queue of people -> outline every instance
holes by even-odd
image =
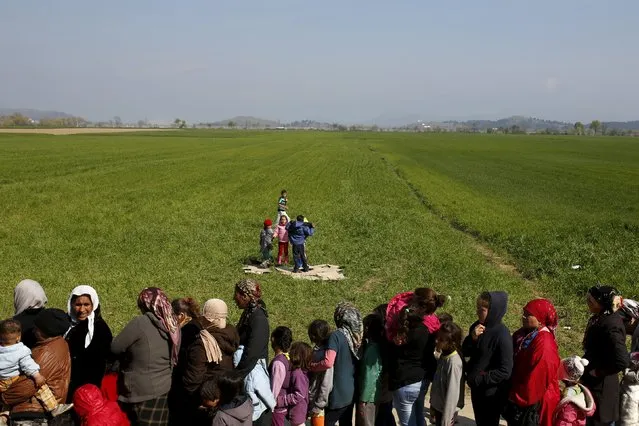
[[[300,426],[309,422],[312,426],[355,425],[450,426],[456,423],[459,410],[464,407],[466,384],[469,389],[475,420],[478,426],[497,426],[503,417],[510,426],[639,425],[639,303],[622,299],[616,288],[595,285],[587,293],[587,306],[592,314],[585,330],[582,355],[560,359],[556,335],[559,320],[553,304],[548,299],[533,299],[522,310],[522,327],[512,334],[502,321],[508,309],[508,294],[498,291],[481,293],[476,300],[477,321],[470,326],[466,338],[450,314],[439,312],[448,299],[428,287],[401,293],[365,316],[351,302],[339,302],[333,313],[333,326],[318,318],[309,324],[307,336],[294,336],[290,328],[282,324],[272,330],[260,283],[250,278],[239,281],[232,292],[235,305],[243,311],[236,326],[228,321],[228,306],[223,299],[209,299],[201,306],[192,298],[170,299],[160,288],[144,288],[136,301],[140,312],[114,338],[102,312],[99,296],[93,287],[82,285],[71,290],[66,311],[48,307],[44,288],[31,279],[20,282],[14,290],[15,316],[0,323],[0,391],[3,413],[0,422],[13,425],[221,425]],[[631,353],[626,350],[626,335],[632,336]],[[269,346],[275,355],[269,364]]]

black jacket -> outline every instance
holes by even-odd
[[[246,376],[253,370],[259,359],[268,359],[268,350],[270,335],[270,330],[268,317],[264,309],[256,308],[244,324],[238,324],[237,330],[240,337],[240,345],[244,346],[243,355],[236,369]]]
[[[427,353],[426,349],[431,338],[428,328],[421,322],[417,327],[409,330],[407,336],[406,343],[399,345],[392,343],[390,349],[391,361],[389,388],[392,391],[408,385],[423,381],[426,374],[425,364],[426,364]]]
[[[589,361],[581,380],[592,392],[597,408],[594,416],[594,420],[607,423],[619,420],[619,386],[618,373],[628,367],[629,359],[626,347],[626,334],[622,318],[615,313],[597,317],[593,317],[584,337],[584,358]]]
[[[467,382],[473,392],[477,395],[493,396],[502,392],[505,399],[507,397],[509,382],[513,366],[513,346],[509,329],[501,322],[507,311],[508,294],[504,292],[490,292],[491,300],[488,315],[484,325],[486,329],[475,343],[470,334],[479,323],[478,321],[471,325],[469,334],[464,341],[462,347],[463,356],[468,359],[467,368]]]
[[[34,332],[34,318],[45,308],[40,308],[36,309],[28,309],[13,317],[13,319],[19,321],[21,325],[22,329],[22,333],[21,340],[28,348],[33,349],[36,344],[36,340]]]
[[[89,346],[85,348],[85,338],[88,331],[88,321],[81,321],[69,331],[66,337],[69,347],[71,358],[71,381],[69,387],[68,398],[70,402],[76,389],[85,384],[93,384],[100,387],[104,375],[106,370],[107,362],[111,356],[110,348],[113,337],[110,329],[106,322],[100,317],[96,317],[94,323],[94,334],[91,342]]]

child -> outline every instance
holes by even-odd
[[[289,254],[288,250],[289,242],[288,231],[286,230],[286,226],[288,222],[288,218],[286,215],[282,215],[279,220],[279,222],[275,230],[274,237],[278,239],[278,254],[276,266],[289,263]]]
[[[280,220],[282,216],[286,216],[288,220],[288,212],[287,214],[288,208],[287,204],[288,200],[287,196],[287,192],[284,188],[281,192],[281,196],[278,198],[277,219],[276,223],[280,223]]]
[[[621,385],[620,425],[621,426],[639,425],[639,352],[634,352],[630,354],[630,368],[626,370]]]
[[[120,408],[117,402],[110,401],[104,396],[99,388],[92,384],[87,384],[78,388],[73,395],[74,408],[81,422],[81,426],[129,426],[130,423],[126,415]]]
[[[219,370],[211,379],[203,384],[200,393],[203,402],[203,406],[214,410],[214,416],[212,422],[212,426],[248,426],[253,424],[253,409],[251,400],[243,391],[244,387],[242,375],[233,370]]]
[[[275,354],[275,356],[269,367],[272,394],[276,401],[276,405],[273,411],[272,422],[273,426],[284,426],[288,408],[284,398],[288,393],[291,383],[291,368],[288,351],[291,347],[292,339],[292,332],[289,327],[279,326],[271,333],[271,346]]]
[[[286,229],[288,232],[289,240],[293,248],[293,255],[295,264],[293,271],[295,273],[299,272],[301,267],[304,272],[308,272],[310,270],[307,262],[307,258],[305,252],[305,239],[314,234],[314,227],[312,223],[308,222],[304,222],[305,219],[303,215],[297,216],[296,221],[291,221],[286,225]]]
[[[42,406],[53,418],[73,408],[73,404],[59,404],[54,394],[46,383],[46,379],[40,373],[40,366],[35,362],[31,356],[31,351],[21,342],[22,328],[20,322],[12,319],[8,319],[0,322],[0,394],[8,390],[11,385],[19,380],[22,375],[30,377],[34,382],[37,389],[35,396]],[[4,412],[0,414],[0,425],[7,424],[8,414]]]
[[[260,245],[262,261],[262,267],[269,267],[272,260],[272,256],[271,251],[273,247],[273,241],[274,233],[272,229],[271,230],[272,223],[271,219],[267,218],[263,224],[263,228],[260,233]]]
[[[464,406],[463,374],[463,362],[459,352],[461,348],[461,328],[452,322],[444,322],[436,334],[436,350],[439,355],[431,390],[430,399],[431,417],[435,426],[451,426],[455,424],[458,410]]]
[[[382,389],[382,358],[380,344],[384,334],[384,327],[382,317],[375,314],[370,314],[363,319],[365,345],[363,357],[360,363],[359,388],[360,392],[356,415],[356,426],[374,426],[376,419],[376,405],[380,400]]]
[[[595,412],[596,408],[593,396],[589,390],[583,385],[579,383],[579,381],[584,372],[585,367],[589,364],[588,360],[575,356],[573,356],[562,360],[559,370],[559,379],[563,381],[565,387],[561,395],[561,399],[555,410],[553,418],[555,426],[584,426],[586,423],[586,417],[592,416]]]
[[[508,294],[504,292],[483,292],[477,299],[477,312],[478,320],[470,328],[469,334],[463,342],[462,351],[467,360],[467,382],[471,391],[471,398],[477,426],[499,426],[500,416],[508,399],[509,381],[513,366],[513,342],[508,328],[501,321],[507,311]]]
[[[331,393],[333,384],[333,369],[331,366],[328,370],[311,374],[310,378],[309,395],[309,412],[312,426],[324,426],[324,410],[328,403],[329,394]],[[318,362],[324,359],[330,333],[330,328],[328,323],[323,320],[315,320],[309,325],[308,332],[309,339],[315,346],[313,350],[312,359],[313,362]]]
[[[290,381],[290,385],[288,391],[285,395],[280,394],[278,398],[278,406],[283,405],[287,406],[288,410],[288,416],[291,426],[301,426],[305,425],[309,403],[309,386],[308,371],[312,358],[312,348],[307,344],[303,342],[296,342],[291,345],[289,356],[291,368]]]

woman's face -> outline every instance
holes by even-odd
[[[541,326],[537,318],[529,313],[529,312],[524,311],[523,313],[522,320],[522,327],[526,329],[531,329],[529,330],[537,329]]]
[[[89,315],[93,312],[93,305],[91,299],[88,295],[82,295],[75,298],[72,303],[72,308],[76,318],[80,321],[87,319]]]
[[[249,305],[249,301],[250,299],[245,295],[239,291],[235,290],[234,300],[236,304],[239,309],[246,309]]]
[[[600,314],[603,308],[594,298],[590,293],[588,293],[587,298],[587,305],[590,312],[594,314]]]

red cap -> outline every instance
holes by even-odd
[[[267,218],[264,222],[264,226],[270,226],[268,227],[272,226],[272,220],[269,218]]]

